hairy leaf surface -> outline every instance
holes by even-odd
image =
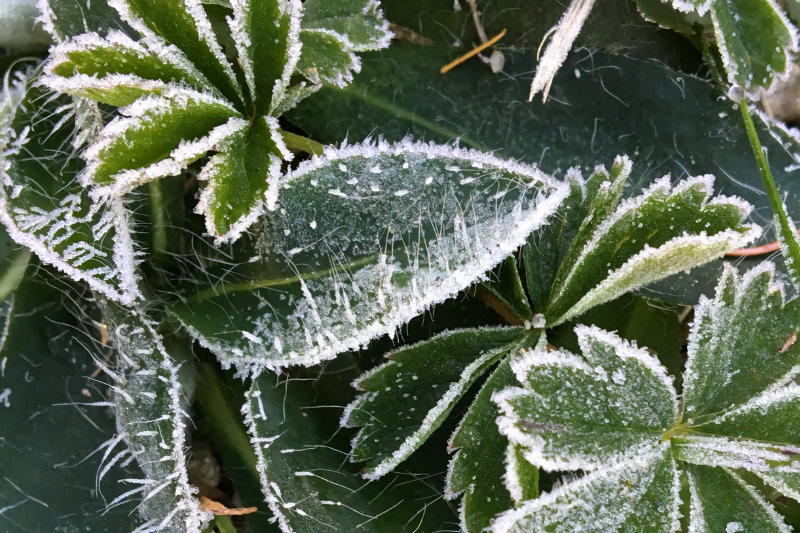
[[[142,531],[197,532],[212,518],[211,512],[201,510],[196,488],[189,484],[186,462],[187,427],[188,419],[184,395],[186,394],[178,375],[179,365],[168,353],[152,322],[135,309],[127,309],[109,303],[105,310],[109,334],[115,350],[116,368],[108,373],[115,383],[112,387],[117,425],[118,437],[127,447],[127,454],[137,461],[144,474],[142,479],[130,480],[138,486],[133,492],[140,494],[141,502],[138,508],[143,522],[138,529]]]
[[[302,23],[303,29],[319,29],[330,30],[346,37],[349,51],[362,51],[377,50],[387,47],[392,36],[377,0],[343,0],[336,2],[331,2],[324,0],[305,0],[304,5],[304,13]]]
[[[286,379],[266,371],[252,383],[243,411],[258,460],[258,469],[265,498],[282,531],[323,532],[333,527],[343,531],[396,532],[437,530],[443,523],[454,520],[453,513],[440,497],[440,488],[430,484],[431,480],[417,477],[413,470],[395,473],[375,482],[365,482],[358,473],[358,467],[347,462],[347,440],[339,432],[331,412],[336,406],[312,408],[317,393],[307,381]]]
[[[87,282],[93,289],[114,300],[130,304],[138,295],[136,261],[127,209],[122,199],[94,200],[81,186],[78,177],[84,165],[69,143],[81,144],[80,124],[94,120],[92,110],[69,97],[55,98],[39,86],[30,87],[28,81],[20,79],[12,89],[4,94],[6,110],[13,109],[15,114],[3,114],[9,121],[2,138],[2,186],[0,190],[0,218],[14,240],[30,249],[46,263],[52,264],[74,279]],[[66,157],[55,156],[66,152]]]
[[[326,156],[304,163],[287,177],[281,189],[277,207],[264,219],[249,263],[233,269],[226,265],[227,283],[186,294],[186,301],[172,310],[199,341],[218,355],[224,365],[275,367],[290,364],[311,364],[360,346],[381,335],[390,333],[431,305],[442,301],[485,276],[485,272],[510,255],[554,211],[566,193],[564,186],[532,167],[506,162],[487,155],[449,147],[404,142],[396,145],[360,145],[326,152]]]

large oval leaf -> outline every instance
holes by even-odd
[[[279,205],[264,221],[248,265],[225,269],[226,282],[190,294],[173,311],[189,330],[225,364],[272,366],[311,364],[362,345],[379,336],[390,333],[422,311],[464,289],[513,252],[556,209],[566,194],[566,187],[532,166],[512,163],[472,151],[405,141],[396,145],[359,145],[329,152],[303,165],[287,177],[279,196]]]

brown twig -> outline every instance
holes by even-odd
[[[503,29],[498,35],[476,47],[470,51],[451,62],[440,69],[440,74],[444,74],[456,66],[476,55],[487,48],[491,46],[501,39],[505,35],[507,30]]]
[[[229,508],[218,502],[210,499],[204,496],[200,496],[201,509],[205,511],[211,511],[216,516],[224,515],[229,516],[239,516],[253,513],[257,511],[257,507],[237,508]]]
[[[773,241],[773,242],[759,246],[754,247],[737,249],[725,254],[726,258],[752,257],[772,253],[779,250],[780,246],[778,241]],[[797,231],[800,235],[800,230]]]

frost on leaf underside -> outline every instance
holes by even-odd
[[[18,79],[9,91],[3,93],[4,108],[14,107],[14,115],[3,115],[8,121],[2,137],[0,204],[0,217],[13,239],[36,253],[42,261],[54,265],[74,279],[87,282],[91,288],[116,301],[129,304],[138,297],[136,257],[130,233],[128,209],[122,199],[93,200],[76,179],[83,167],[83,162],[74,152],[73,144],[80,144],[81,121],[86,119],[81,102],[70,97],[57,97],[23,79]]]
[[[201,510],[196,488],[190,485],[186,468],[187,406],[178,376],[179,365],[170,357],[152,323],[138,311],[107,304],[105,314],[117,364],[114,370],[107,371],[113,382],[111,386],[117,420],[118,435],[112,441],[127,447],[108,463],[135,458],[146,477],[140,480],[129,480],[135,487],[116,499],[122,500],[134,497],[142,500],[138,507],[142,521],[136,531],[149,532],[199,532],[212,517],[209,512]],[[115,448],[109,445],[107,455]]]
[[[558,269],[544,314],[550,327],[575,317],[595,306],[615,298],[629,291],[707,262],[760,236],[760,226],[745,223],[752,206],[737,197],[713,196],[713,177],[708,175],[685,179],[672,187],[669,175],[657,180],[639,196],[619,202],[616,190],[622,177],[597,184],[593,209],[584,221]]]
[[[441,302],[478,280],[522,244],[529,233],[546,222],[566,194],[565,186],[535,168],[463,149],[404,141],[398,144],[357,145],[336,150],[302,164],[283,181],[277,207],[262,221],[250,262],[225,273],[225,282],[186,296],[186,301],[172,310],[199,341],[218,355],[223,364],[278,366],[294,364],[309,365],[363,345],[381,335],[388,334],[435,303]]]

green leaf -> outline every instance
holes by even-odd
[[[362,427],[352,442],[351,460],[355,462],[366,461],[362,475],[367,479],[377,479],[390,472],[414,452],[441,424],[455,405],[475,381],[492,365],[516,347],[525,336],[525,330],[517,327],[459,330],[438,335],[431,339],[391,352],[386,356],[391,360],[367,372],[354,382],[354,387],[365,392],[346,408],[340,423],[345,427]]]
[[[86,2],[82,0],[41,0],[38,4],[41,10],[42,27],[53,37],[56,42],[60,42],[77,35],[87,32],[105,30],[109,28],[122,28],[124,32],[128,27],[121,21],[117,12],[111,7],[107,1],[100,1]]]
[[[0,483],[0,530],[10,533],[69,531],[131,531],[136,527],[134,499],[120,496],[130,488],[123,480],[142,476],[135,463],[120,467],[121,460],[104,451],[115,438],[116,427],[108,412],[107,387],[92,376],[100,360],[94,358],[100,335],[92,306],[85,303],[78,309],[74,304],[79,295],[62,277],[53,274],[48,267],[37,265],[35,277],[27,275],[12,295],[6,297],[0,306]]]
[[[669,177],[660,178],[637,197],[621,202],[613,213],[599,213],[590,223],[595,226],[584,234],[592,236],[583,246],[580,232],[556,276],[547,308],[544,312],[549,325],[556,325],[579,315],[594,306],[613,299],[629,291],[706,262],[751,241],[760,234],[760,227],[743,225],[752,208],[740,199],[721,196],[712,199],[713,176],[701,176],[687,179],[672,187]]]
[[[263,212],[265,195],[269,204],[274,204],[277,196],[282,160],[291,158],[291,154],[285,146],[278,130],[278,122],[272,117],[265,116],[255,119],[252,124],[234,118],[228,123],[238,128],[217,144],[218,153],[212,157],[199,174],[198,180],[208,182],[194,211],[205,216],[207,233],[215,236],[218,243],[237,239],[246,228],[252,225]],[[219,129],[228,129],[225,125]]]
[[[445,497],[452,500],[462,493],[460,507],[462,530],[475,533],[485,530],[497,514],[512,507],[514,502],[508,490],[510,483],[505,483],[508,441],[498,430],[495,421],[500,414],[491,399],[493,393],[517,382],[506,357],[486,381],[450,440],[450,449],[456,449],[449,466],[446,479]],[[525,461],[517,464],[516,473],[520,484],[514,484],[522,494],[529,492],[526,482],[539,470]]]
[[[85,183],[94,183],[106,186],[99,190],[106,194],[120,196],[147,182],[161,177],[178,174],[191,162],[203,156],[217,144],[247,125],[227,103],[212,96],[190,90],[165,87],[160,96],[143,98],[120,110],[121,115],[112,120],[100,133],[99,138],[87,148],[84,156],[89,162],[82,178]]]
[[[312,382],[282,377],[267,372],[252,382],[243,411],[258,460],[258,468],[266,501],[283,531],[324,532],[334,528],[344,531],[388,532],[433,531],[454,520],[454,514],[441,499],[440,488],[430,484],[435,481],[414,470],[395,473],[378,481],[367,483],[359,477],[358,468],[346,461],[348,444],[346,438],[336,426],[330,407],[312,407],[319,392]]]
[[[759,89],[770,87],[775,77],[789,70],[791,53],[797,50],[798,44],[797,30],[773,0],[712,0],[710,13],[714,24],[715,35],[728,76],[729,83],[734,86],[742,86],[744,90],[755,95]]]
[[[497,533],[513,532],[520,533],[535,531],[593,531],[670,532],[679,529],[678,495],[680,486],[679,472],[667,444],[663,444],[647,452],[587,474],[578,480],[566,483],[536,499],[526,501],[517,508],[509,510],[497,517],[491,525],[490,530]]]
[[[237,0],[230,3],[234,14],[228,21],[251,98],[254,102],[255,115],[263,115],[272,112],[283,99],[300,53],[299,37],[301,12],[303,7],[298,0]]]
[[[349,84],[353,78],[353,72],[359,72],[361,67],[360,61],[357,55],[349,51],[350,47],[345,38],[333,31],[320,29],[312,30],[304,29],[300,34],[300,39],[302,43],[302,53],[297,64],[297,70],[312,83],[330,85],[342,88]]]
[[[533,319],[533,315],[519,275],[516,258],[511,256],[498,266],[490,275],[489,279],[482,283],[479,290],[486,290],[499,301],[500,305],[510,311],[514,316],[503,316],[508,322],[522,324]],[[559,218],[553,217],[552,222],[545,227],[558,223]]]
[[[138,507],[143,523],[140,527],[144,530],[173,531],[199,531],[212,517],[210,512],[201,510],[196,488],[190,485],[186,468],[187,406],[185,402],[186,386],[179,381],[179,364],[168,354],[161,337],[155,330],[155,325],[138,310],[108,304],[105,309],[105,319],[117,362],[115,370],[106,372],[115,383],[112,387],[118,434],[115,439],[124,443],[143,471],[143,478],[129,481],[138,485],[134,492],[141,494],[142,500]],[[122,459],[123,454],[118,454],[113,460]],[[108,453],[115,447],[109,446]]]
[[[678,418],[676,391],[665,370],[656,359],[645,350],[631,345],[617,336],[594,327],[578,326],[575,330],[584,358],[562,351],[549,351],[544,345],[511,360],[511,366],[522,387],[510,387],[494,394],[492,398],[502,412],[497,421],[500,431],[510,442],[523,448],[524,457],[534,465],[550,470],[594,469],[652,449]]]
[[[109,0],[109,4],[117,10],[124,21],[144,36],[145,40],[153,43],[157,46],[165,41],[178,47],[189,59],[216,87],[228,100],[240,107],[242,100],[242,94],[234,72],[219,43],[206,13],[199,0],[174,0],[167,2],[159,0]]]
[[[781,285],[775,278],[774,266],[770,263],[764,263],[741,276],[731,267],[726,268],[713,299],[703,297],[695,308],[695,317],[689,337],[687,366],[684,377],[684,418],[698,421],[740,408],[767,391],[775,390],[792,382],[800,370],[800,343],[796,342],[800,326],[800,302],[796,299],[785,304]]]
[[[349,51],[366,51],[377,50],[388,47],[393,33],[389,32],[389,25],[383,16],[379,1],[373,0],[342,0],[335,2],[323,0],[305,0],[302,24],[303,29],[316,29],[333,31],[346,38]]]
[[[10,90],[4,93],[3,118],[12,120],[2,133],[3,185],[0,189],[0,218],[13,239],[35,253],[46,263],[52,264],[74,279],[87,282],[91,288],[114,300],[129,303],[139,296],[134,250],[130,235],[128,210],[121,199],[94,201],[82,187],[77,177],[83,169],[83,162],[70,150],[70,143],[81,144],[80,123],[92,119],[91,110],[69,97],[53,98],[51,94],[24,78],[18,78]]]
[[[752,220],[764,226],[773,222],[738,110],[729,99],[723,98],[713,82],[685,74],[697,70],[686,65],[684,73],[659,64],[608,54],[598,50],[579,51],[568,58],[549,93],[561,103],[519,105],[520,98],[526,94],[536,62],[535,50],[508,55],[503,76],[491,76],[479,61],[468,62],[442,76],[432,66],[442,66],[460,52],[452,47],[453,34],[469,44],[473,27],[468,10],[453,14],[450,2],[422,3],[418,15],[403,15],[410,0],[382,2],[393,22],[408,26],[441,44],[423,47],[401,42],[363,58],[362,71],[345,90],[325,88],[289,113],[289,118],[312,137],[327,143],[379,134],[395,141],[407,135],[440,141],[459,137],[464,145],[538,165],[544,171],[561,177],[569,167],[580,165],[588,178],[595,161],[607,162],[624,152],[637,162],[624,195],[632,196],[668,172],[675,178],[715,172],[717,188],[725,194],[739,196],[753,205]],[[770,165],[791,217],[800,220],[800,182],[797,169],[800,144],[784,127],[762,115],[753,118],[770,156]],[[601,39],[602,46],[632,54],[672,34],[640,22],[621,26],[609,33],[609,21],[619,13],[638,18],[634,10],[612,0],[597,3],[583,30],[586,38]],[[639,290],[648,296],[687,305],[695,303],[699,293],[712,294],[722,269],[722,260],[681,273]],[[510,0],[480,6],[486,19],[509,25],[509,37],[524,20],[524,31],[516,31],[519,39],[535,26],[541,35],[559,18],[564,5],[535,2],[521,9]],[[648,49],[646,57],[660,57],[658,50],[679,50],[679,44]],[[775,240],[766,231],[757,245]],[[551,9],[559,10],[548,19],[538,15]],[[691,51],[682,48],[681,58],[691,57]],[[631,109],[648,109],[648,113],[631,113]],[[643,32],[637,38],[629,34],[635,31]],[[744,259],[753,266],[758,259]],[[317,120],[323,113],[329,120]]]
[[[59,44],[51,49],[50,56],[44,69],[47,74],[40,81],[53,90],[85,97],[115,106],[124,106],[147,94],[161,95],[167,85],[174,83],[188,84],[197,90],[214,90],[205,78],[175,46],[164,46],[157,50],[148,48],[119,31],[113,30],[104,38],[95,33],[86,33]]]
[[[690,503],[690,518],[693,530],[706,531],[745,532],[750,531],[767,532],[788,532],[792,529],[786,526],[783,519],[774,509],[757,491],[733,472],[724,468],[688,467],[687,472],[691,496]]]
[[[523,251],[528,286],[537,311],[544,312],[559,275],[564,276],[566,264],[574,264],[583,248],[587,243],[596,229],[617,207],[625,183],[630,173],[632,162],[625,156],[616,158],[610,175],[603,166],[596,167],[588,182],[584,181],[577,169],[571,169],[565,178],[570,185],[570,195],[560,208],[553,222],[530,235]]]
[[[758,475],[768,484],[786,496],[790,497],[796,501],[800,501],[800,473],[794,472],[773,472],[758,472]]]
[[[211,270],[173,311],[199,342],[215,353],[224,365],[279,367],[292,364],[312,364],[360,346],[381,335],[389,334],[425,309],[448,298],[485,276],[485,272],[510,255],[556,208],[566,192],[562,185],[532,167],[506,162],[487,155],[451,147],[404,142],[393,146],[382,142],[327,151],[325,156],[303,163],[286,177],[275,208],[263,221],[255,247],[242,252],[250,261],[237,269]],[[224,275],[230,282],[208,287],[208,280]]]

